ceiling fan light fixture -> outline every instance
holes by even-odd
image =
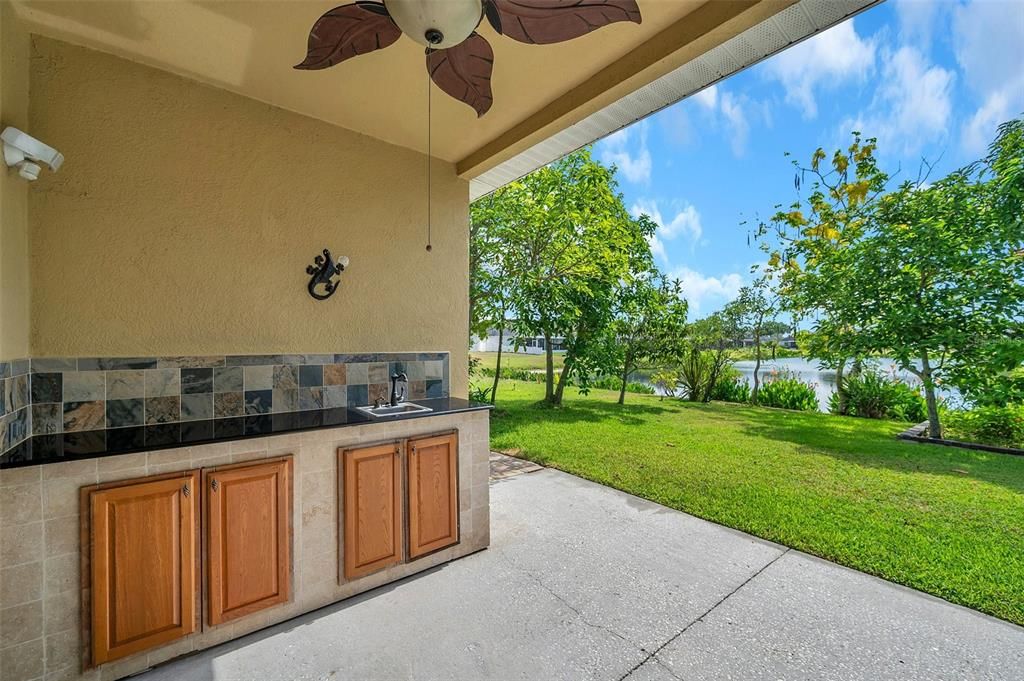
[[[431,49],[446,49],[459,44],[466,40],[479,24],[483,13],[482,0],[385,0],[385,5],[392,19],[404,33],[417,42]]]
[[[383,0],[358,0],[324,12],[309,32],[306,58],[293,68],[301,70],[318,70],[331,67],[347,59],[385,48],[395,43],[403,33],[425,47],[425,63],[431,81],[447,94],[473,108],[479,117],[487,113],[493,102],[491,86],[494,52],[487,39],[476,30],[485,14],[494,33],[525,44],[546,45],[575,39],[602,27],[619,22],[642,23],[642,17],[636,0]]]

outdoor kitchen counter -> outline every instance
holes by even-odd
[[[214,646],[486,548],[489,543],[489,407],[454,398],[413,399],[433,412],[376,418],[344,408],[35,436],[1,458],[0,571],[5,590],[24,602],[4,607],[4,621],[18,622],[14,643],[46,641],[47,658],[70,681],[114,681],[190,652]],[[110,617],[135,627],[120,638],[111,637]],[[359,507],[385,510],[356,523]],[[189,566],[188,570],[157,569],[165,565]],[[10,678],[37,678],[16,673]]]
[[[253,415],[185,422],[33,436],[0,455],[0,469],[14,468],[149,451],[186,447],[324,429],[384,424],[492,409],[491,405],[478,403],[458,398],[436,398],[432,399],[416,399],[413,403],[429,407],[433,411],[386,417],[373,417],[351,408],[341,408]]]

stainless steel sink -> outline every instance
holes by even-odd
[[[363,413],[376,418],[395,416],[419,413],[432,412],[432,408],[408,402],[404,402],[394,406],[386,405],[381,407],[365,406],[357,407],[357,410]]]

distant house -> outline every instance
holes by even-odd
[[[768,345],[774,343],[779,347],[791,349],[797,348],[797,344],[795,336],[791,334],[774,334],[761,336],[761,345]],[[754,347],[755,341],[754,337],[748,337],[741,340],[741,347]]]
[[[526,337],[516,337],[512,332],[505,330],[502,342],[502,352],[515,352],[527,354],[543,354],[545,350],[545,340],[542,336]],[[497,352],[498,348],[499,331],[495,329],[488,329],[487,336],[474,342],[473,350],[480,352]],[[552,352],[564,352],[564,337],[552,337]]]

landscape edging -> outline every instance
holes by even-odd
[[[963,448],[967,449],[1019,456],[1024,456],[1024,450],[956,440],[937,438],[932,438],[922,434],[927,431],[928,422],[924,421],[896,435],[900,439],[913,442]]]

